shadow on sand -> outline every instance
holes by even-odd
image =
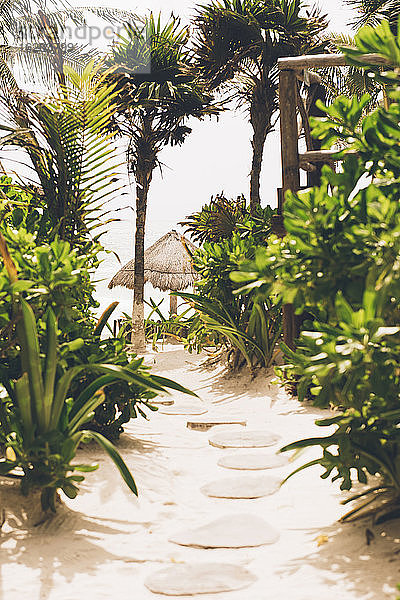
[[[327,542],[318,547],[315,543],[315,551],[299,557],[284,564],[278,572],[282,575],[295,575],[298,571],[301,578],[301,569],[308,566],[321,571],[322,580],[333,592],[335,580],[344,582],[357,598],[364,598],[370,600],[382,600],[386,598],[393,600],[397,597],[395,590],[400,581],[400,521],[392,521],[386,526],[373,526],[371,519],[365,518],[352,523],[341,524],[337,523],[323,530]],[[307,530],[312,540],[317,540],[321,533],[321,528]]]

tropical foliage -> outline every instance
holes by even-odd
[[[397,23],[400,13],[400,3],[396,0],[346,0],[346,3],[352,7],[355,11],[356,15],[353,21],[354,26],[357,28],[368,25],[374,27],[380,24],[384,20],[388,21],[392,28],[396,29]]]
[[[28,154],[41,187],[30,191],[35,197],[36,203],[42,206],[41,216],[37,226],[39,239],[51,239],[56,235],[76,246],[82,246],[85,251],[90,234],[100,223],[105,224],[104,202],[116,193],[115,183],[117,162],[114,147],[110,143],[111,133],[105,132],[113,113],[110,103],[117,94],[107,81],[107,74],[100,74],[100,66],[95,66],[92,60],[81,75],[65,66],[66,80],[60,87],[57,95],[45,97],[33,94],[21,95],[9,102],[0,129],[6,134],[0,141],[3,147],[8,146],[20,147]]]
[[[103,335],[104,331],[108,325],[108,320],[119,303],[115,302],[108,307],[90,332],[86,334],[85,344],[75,349],[74,353],[67,352],[63,354],[61,361],[65,369],[78,365],[89,365],[88,369],[82,371],[71,386],[71,396],[75,401],[79,396],[82,388],[96,380],[96,370],[93,365],[105,362],[127,368],[136,373],[142,378],[142,384],[120,380],[104,386],[102,390],[103,402],[95,409],[90,421],[86,424],[86,428],[100,433],[111,440],[117,440],[124,430],[123,426],[133,418],[140,416],[147,418],[145,410],[149,412],[156,410],[151,404],[151,400],[157,396],[157,392],[151,382],[156,383],[156,378],[149,377],[150,368],[143,366],[143,358],[138,358],[128,353],[128,338],[125,328],[121,328],[117,335]],[[175,387],[173,382],[164,380],[165,387]],[[150,381],[150,386],[142,385],[145,380]]]
[[[271,219],[273,212],[269,205],[264,208],[257,206],[251,215],[248,210],[246,198],[242,195],[234,199],[227,199],[222,193],[212,198],[209,204],[203,206],[201,211],[188,216],[184,221],[180,223],[191,236],[194,241],[202,243],[207,242],[220,242],[230,238],[235,232],[240,233],[243,237],[247,234],[254,233],[259,236],[265,235],[265,240],[271,232]]]
[[[1,45],[0,68],[0,86],[2,102],[20,93],[22,88],[39,86],[54,90],[64,79],[64,65],[80,72],[91,59],[99,59],[102,53],[97,49],[70,41],[66,42],[68,26],[74,26],[82,29],[88,26],[88,16],[95,16],[112,25],[135,21],[139,18],[131,12],[113,8],[89,6],[76,8],[63,1],[51,0],[6,0],[0,4],[0,39]]]
[[[123,478],[133,493],[137,494],[136,486],[131,474],[115,448],[100,434],[82,430],[82,426],[89,418],[91,413],[102,401],[102,394],[95,394],[103,387],[105,382],[120,379],[135,381],[135,374],[107,365],[95,365],[105,375],[95,380],[92,385],[81,389],[81,393],[75,403],[68,401],[69,389],[72,381],[84,367],[78,367],[65,372],[61,377],[57,377],[58,344],[57,339],[57,321],[51,308],[46,314],[46,354],[42,362],[34,314],[28,303],[21,299],[22,317],[18,329],[23,375],[17,380],[3,381],[10,396],[7,400],[2,399],[0,417],[2,443],[13,452],[6,452],[8,458],[0,460],[0,471],[2,475],[21,479],[21,492],[26,495],[33,491],[41,491],[41,502],[43,510],[56,510],[55,502],[58,488],[71,498],[76,497],[78,490],[76,484],[85,479],[75,471],[90,471],[96,468],[89,465],[70,464],[81,441],[93,439],[105,449],[119,469]]]
[[[0,474],[21,480],[22,492],[26,495],[33,491],[41,491],[42,508],[54,510],[57,490],[61,489],[72,499],[79,492],[75,484],[83,480],[83,476],[74,474],[76,470],[87,471],[94,469],[88,465],[70,465],[80,443],[92,439],[98,442],[113,459],[131,490],[137,493],[133,478],[115,448],[96,429],[96,410],[101,406],[103,413],[112,406],[121,410],[121,405],[117,403],[114,385],[119,381],[128,385],[118,392],[129,408],[128,419],[132,416],[134,401],[141,398],[144,402],[170,387],[189,394],[185,388],[167,379],[149,374],[140,360],[130,360],[117,347],[116,352],[102,353],[100,334],[108,315],[101,320],[92,334],[92,340],[79,338],[59,344],[60,335],[52,303],[59,309],[66,292],[57,300],[60,288],[68,282],[70,286],[76,279],[73,272],[62,273],[63,268],[53,271],[47,254],[39,249],[38,261],[45,275],[59,275],[52,279],[55,292],[51,283],[42,290],[36,281],[18,279],[18,272],[3,235],[0,233],[0,251],[4,265],[1,280],[0,312],[5,323],[2,338],[3,359],[0,370],[0,382],[5,393],[0,400],[0,442],[6,450],[6,457],[0,461]],[[55,258],[67,259],[69,244],[56,239],[50,247],[55,251]],[[116,422],[115,413],[103,425],[118,433],[122,420]],[[37,302],[38,296],[45,296],[36,306],[37,318],[24,296]],[[98,347],[102,361],[90,346],[90,341]],[[82,429],[90,421],[90,430]],[[4,329],[8,331],[8,339],[4,337]],[[110,357],[113,363],[103,363]],[[114,392],[111,401],[109,389]],[[79,377],[79,386],[74,385]]]
[[[190,346],[197,340],[197,348],[210,343],[210,333],[215,343],[222,342],[226,346],[228,362],[235,370],[246,364],[252,369],[257,366],[269,366],[272,361],[277,339],[279,338],[281,321],[279,305],[275,303],[272,297],[267,298],[257,295],[237,294],[230,276],[242,262],[253,257],[255,245],[266,242],[271,231],[271,218],[274,212],[269,206],[263,209],[257,207],[255,217],[251,213],[243,197],[230,201],[223,196],[217,196],[209,205],[204,206],[201,212],[189,216],[184,223],[194,239],[205,241],[203,246],[192,255],[194,269],[199,273],[200,279],[196,284],[196,294],[178,294],[194,308],[197,314],[189,331]]]
[[[387,86],[390,105],[363,116],[364,105],[370,100],[367,95],[360,101],[355,98],[339,97],[330,107],[322,107],[327,117],[313,120],[314,133],[326,148],[339,141],[346,147],[338,156],[343,159],[343,170],[337,174],[325,168],[321,187],[296,194],[288,194],[285,206],[285,226],[289,234],[282,240],[273,239],[269,247],[257,251],[258,262],[247,263],[234,278],[262,294],[274,292],[286,302],[293,302],[298,313],[308,312],[295,352],[284,347],[288,362],[282,371],[298,379],[300,398],[309,390],[318,406],[334,406],[337,412],[334,417],[316,422],[321,426],[334,426],[333,434],[288,444],[283,451],[319,446],[323,449],[322,456],[305,465],[321,464],[325,469],[323,477],[341,481],[342,490],[353,487],[352,468],[356,471],[358,481],[366,484],[368,475],[380,475],[380,483],[353,498],[366,497],[365,503],[353,510],[348,516],[373,503],[380,509],[379,499],[395,502],[394,515],[398,515],[399,491],[398,463],[399,400],[398,363],[400,340],[398,322],[399,298],[399,233],[400,217],[397,182],[400,175],[399,151],[400,83],[398,76],[400,45],[386,21],[377,27],[365,27],[355,38],[357,48],[346,50],[349,62],[359,65]],[[364,53],[377,53],[388,61],[388,68],[383,73],[376,67],[365,62]]]
[[[2,147],[21,147],[29,158],[40,186],[32,185],[30,180],[20,177],[17,183],[3,176],[0,183],[0,252],[4,260],[0,273],[0,381],[1,389],[0,440],[5,457],[1,461],[1,474],[21,481],[23,494],[41,490],[42,506],[54,510],[57,490],[61,489],[71,498],[77,496],[77,484],[84,478],[73,471],[94,470],[90,467],[71,464],[80,443],[92,439],[101,444],[117,465],[131,490],[136,493],[134,480],[117,452],[106,438],[118,438],[126,421],[139,415],[147,417],[143,409],[155,410],[149,401],[169,388],[189,393],[185,388],[168,379],[151,375],[142,360],[127,352],[127,341],[122,335],[103,339],[102,334],[114,305],[96,323],[92,276],[100,260],[99,228],[108,224],[105,203],[118,191],[117,165],[111,137],[114,133],[110,123],[115,113],[116,82],[110,83],[110,72],[91,61],[80,74],[64,64],[57,92],[52,94],[21,94],[9,98],[5,107],[8,120],[2,120]]]

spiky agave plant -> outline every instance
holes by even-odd
[[[115,447],[99,433],[81,428],[89,421],[94,411],[104,400],[102,388],[119,380],[125,381],[159,392],[169,387],[195,395],[179,385],[162,377],[139,374],[133,368],[107,364],[79,365],[70,369],[60,376],[57,372],[58,348],[57,321],[51,308],[46,314],[46,337],[44,353],[42,357],[34,314],[28,303],[22,298],[19,304],[21,312],[18,328],[23,376],[16,381],[9,381],[7,387],[9,402],[2,401],[0,408],[0,427],[6,442],[6,458],[0,460],[0,475],[21,479],[21,491],[25,496],[34,491],[41,491],[42,509],[55,511],[57,492],[60,488],[68,497],[75,498],[78,492],[77,484],[84,479],[84,475],[77,475],[76,471],[87,472],[95,470],[98,466],[72,464],[80,443],[94,440],[106,451],[117,467],[130,490],[137,496],[137,489],[131,473]],[[89,369],[101,374],[82,390],[74,402],[68,397],[72,382],[82,371]]]

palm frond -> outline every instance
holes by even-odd
[[[346,4],[353,8],[357,14],[352,21],[351,24],[356,30],[366,25],[374,27],[379,24],[382,20],[388,20],[391,25],[395,30],[400,13],[400,0],[345,0]]]
[[[220,113],[221,106],[212,102],[212,97],[193,69],[193,60],[187,46],[189,31],[188,27],[180,25],[179,19],[172,18],[165,24],[150,14],[143,27],[130,25],[112,52],[108,65],[114,69],[110,79],[116,83],[118,94],[116,128],[121,132],[129,135],[130,141],[129,159],[133,174],[145,167],[149,172],[158,165],[157,154],[166,144],[181,145],[191,130],[185,123],[190,116],[199,119]]]
[[[329,105],[338,95],[362,97],[366,92],[371,96],[371,100],[365,109],[368,111],[377,106],[382,92],[382,88],[373,78],[369,77],[364,69],[354,66],[349,67],[332,67],[318,70],[318,72],[322,79],[322,83],[326,90],[326,99]],[[332,33],[330,36],[330,47],[333,52],[341,52],[344,47],[355,47],[354,37],[348,34],[340,33]]]
[[[97,225],[103,213],[103,207],[113,193],[117,192],[115,183],[118,178],[117,158],[108,127],[112,114],[111,103],[116,93],[114,87],[107,84],[108,73],[101,73],[102,67],[92,62],[79,74],[71,68],[65,67],[65,73],[70,82],[57,97],[43,97],[39,95],[20,95],[12,107],[13,116],[16,126],[13,134],[8,132],[7,143],[18,146],[26,150],[39,178],[43,194],[47,205],[50,223],[54,234],[58,233],[62,239],[76,243],[79,238],[86,239],[92,228]],[[0,129],[11,129],[4,125]]]

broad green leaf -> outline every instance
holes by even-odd
[[[131,491],[132,491],[137,497],[138,493],[135,482],[128,468],[123,460],[117,450],[112,443],[99,433],[92,431],[83,431],[82,433],[89,438],[91,438],[99,444],[107,453],[113,461],[117,467],[120,472],[123,479]]]

